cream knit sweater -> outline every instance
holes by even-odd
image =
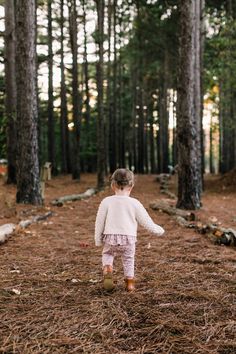
[[[95,242],[96,246],[102,245],[102,234],[113,234],[133,236],[137,236],[137,228],[138,224],[142,225],[144,228],[153,233],[160,236],[164,233],[164,229],[160,226],[154,223],[144,207],[137,199],[128,196],[114,195],[103,199],[99,207],[97,214],[95,226]]]

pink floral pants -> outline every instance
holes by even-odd
[[[113,262],[116,255],[121,256],[123,267],[124,272],[124,276],[128,278],[133,278],[134,276],[134,265],[135,247],[135,243],[128,244],[124,245],[113,245],[105,243],[104,246],[102,254],[102,260],[103,268],[105,265],[109,265],[113,267]]]

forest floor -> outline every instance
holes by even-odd
[[[106,293],[102,287],[101,264],[101,248],[94,246],[93,236],[96,213],[100,201],[112,192],[109,187],[89,199],[67,203],[60,207],[52,206],[51,202],[54,198],[73,193],[80,193],[96,184],[96,175],[83,175],[80,183],[71,180],[70,176],[54,178],[46,183],[46,198],[44,207],[35,207],[15,204],[15,187],[6,185],[0,180],[0,225],[11,222],[17,223],[34,215],[42,214],[49,210],[54,213],[51,217],[30,226],[24,230],[15,232],[0,248],[0,352],[25,354],[32,353],[64,353],[107,354],[114,353],[225,354],[236,353],[236,247],[214,245],[206,236],[198,234],[194,230],[181,228],[169,215],[149,209],[149,203],[158,199],[167,199],[159,191],[159,186],[153,175],[143,176],[139,175],[132,195],[140,200],[147,209],[154,221],[164,227],[166,231],[163,237],[157,238],[140,227],[138,238],[136,260],[136,291],[128,294],[124,289],[121,261],[117,259],[115,266],[116,289],[111,293]],[[206,187],[202,199],[203,205],[201,210],[195,213],[204,221],[215,219],[223,226],[236,228],[236,184],[219,177],[206,177]],[[175,191],[175,182],[173,177],[170,190]]]

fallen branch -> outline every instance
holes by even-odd
[[[190,213],[181,209],[175,208],[162,201],[160,202],[155,202],[150,204],[150,207],[155,210],[161,210],[174,217],[174,218],[179,225],[186,228],[192,228],[197,232],[203,234],[207,234],[210,239],[216,244],[222,244],[230,246],[236,246],[236,230],[229,228],[222,228],[217,225],[213,224],[204,224],[200,221],[196,222],[195,213]]]
[[[235,230],[231,228],[222,228],[217,225],[211,224],[205,224],[197,223],[195,227],[196,231],[197,231],[202,234],[208,234],[209,237],[217,244],[221,244],[233,246],[236,246],[236,230]]]
[[[47,219],[48,217],[52,215],[52,211],[48,212],[43,215],[39,215],[32,218],[33,219],[24,220],[19,223],[19,227],[24,228],[25,228],[34,223],[38,223],[36,222]]]
[[[11,223],[0,226],[0,244],[4,243],[7,240],[17,227],[18,227],[21,229],[27,228],[30,225],[39,221],[44,220],[53,214],[52,213],[51,211],[46,213],[45,214],[36,216],[31,219],[26,220],[22,220],[19,224],[15,224]]]
[[[160,183],[160,193],[167,195],[168,197],[172,199],[176,199],[176,195],[169,191],[169,180],[171,179],[171,175],[169,174],[161,173],[161,174],[157,176],[156,180]]]
[[[176,208],[170,205],[163,201],[157,201],[159,202],[154,202],[150,204],[150,207],[154,210],[160,210],[170,215],[175,216],[179,216],[186,220],[191,221],[196,220],[196,218],[195,213],[184,210]]]
[[[15,229],[16,225],[11,223],[7,224],[5,224],[1,226],[0,227],[0,244],[4,243],[11,234]]]
[[[57,206],[63,206],[64,202],[73,201],[84,199],[88,198],[97,193],[97,189],[93,188],[89,188],[89,189],[84,192],[85,193],[69,195],[62,197],[56,199],[51,202],[52,205]]]

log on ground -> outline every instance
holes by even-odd
[[[201,234],[206,234],[207,236],[213,243],[221,245],[232,246],[236,246],[236,230],[235,230],[231,228],[222,228],[217,225],[211,224],[204,224],[200,222],[190,222],[186,220],[183,217],[175,215],[174,218],[179,225],[183,227],[196,229],[195,230],[195,231]]]
[[[85,193],[69,195],[58,198],[52,201],[52,205],[57,206],[63,206],[64,203],[70,201],[74,201],[88,198],[92,196],[97,193],[98,190],[94,188],[89,188],[89,189],[84,192]]]
[[[15,224],[11,223],[0,226],[0,244],[2,244],[7,241],[7,240],[16,229],[22,229],[26,228],[30,225],[39,221],[47,219],[47,218],[53,214],[51,211],[48,212],[42,215],[38,215],[33,217],[33,218],[26,220],[22,220],[19,224]]]
[[[5,224],[1,226],[0,227],[0,244],[5,242],[15,229],[16,225],[12,223],[7,223],[9,224]]]
[[[197,220],[196,219],[196,215],[192,212],[176,208],[170,205],[163,201],[158,201],[156,202],[152,202],[150,205],[150,207],[154,210],[159,210],[164,212],[170,215],[175,216],[179,216],[186,220],[191,221]]]

